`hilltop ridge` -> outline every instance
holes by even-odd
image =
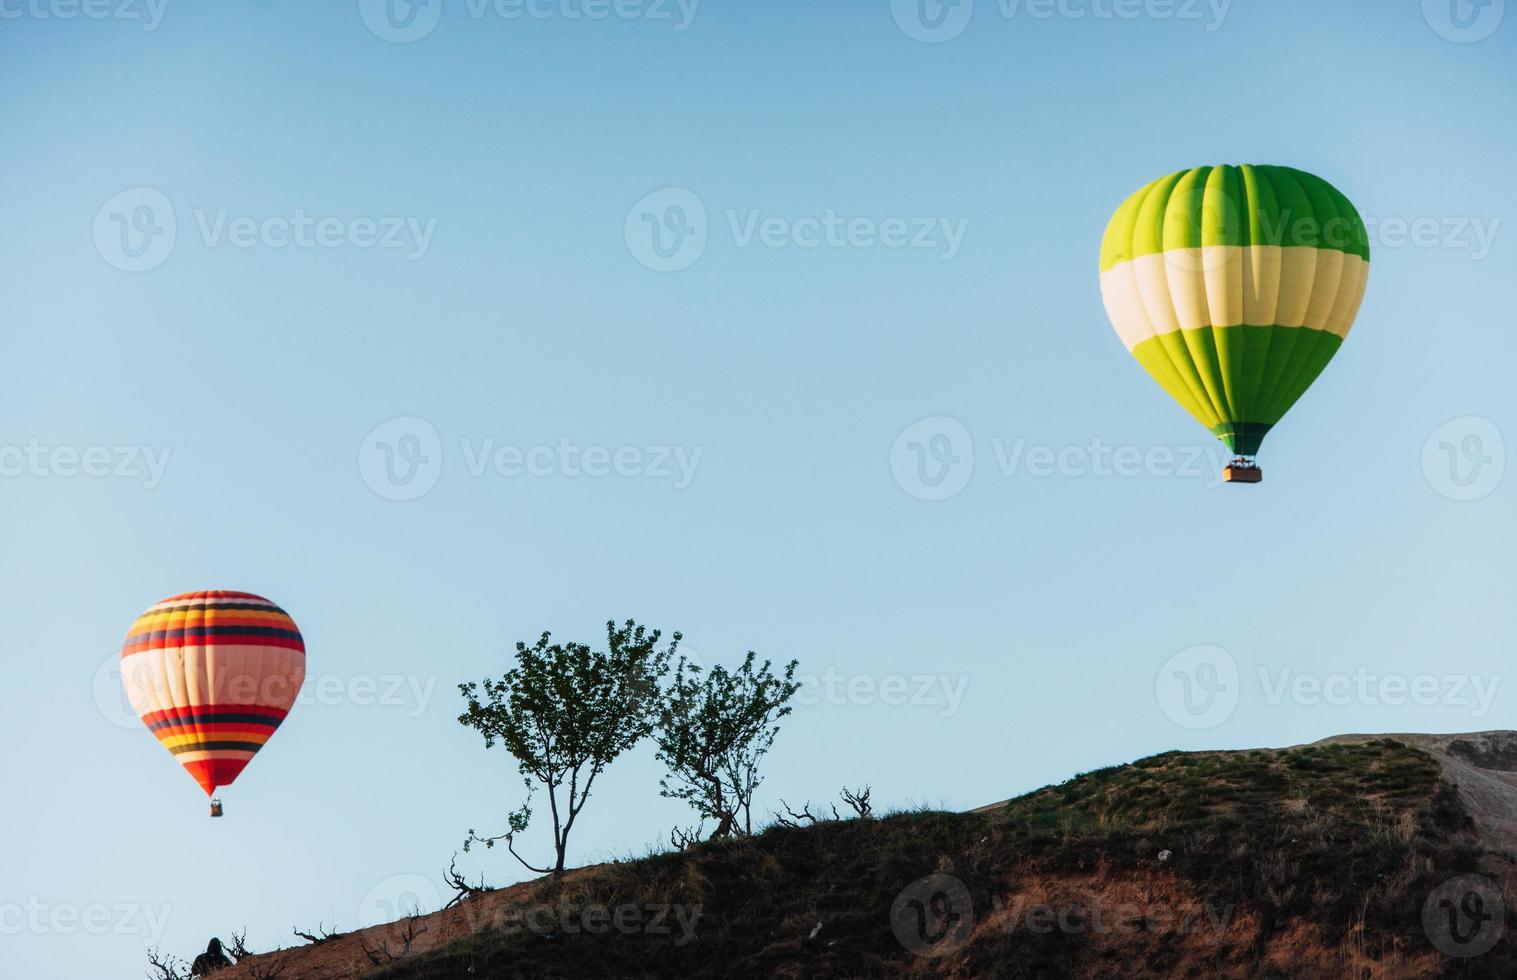
[[[329,980],[352,977],[398,980],[493,977],[1063,977],[1517,977],[1510,908],[1462,924],[1459,889],[1478,881],[1488,904],[1510,894],[1517,827],[1517,731],[1458,735],[1344,735],[1290,748],[1163,754],[1092,772],[973,813],[917,812],[785,828],[632,861],[594,866],[468,898],[448,910],[246,960],[218,976],[230,980]]]

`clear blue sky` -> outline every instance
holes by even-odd
[[[869,781],[882,804],[969,807],[1159,750],[1287,744],[1354,730],[1459,730],[1517,726],[1517,692],[1501,687],[1483,713],[1453,691],[1429,705],[1271,697],[1259,674],[1504,677],[1513,655],[1514,487],[1494,432],[1517,433],[1514,318],[1517,17],[1460,34],[1439,4],[1243,0],[1188,16],[1008,16],[988,0],[930,44],[911,38],[912,4],[707,1],[693,16],[578,18],[579,0],[554,0],[515,20],[450,1],[424,38],[395,44],[369,3],[169,3],[160,20],[58,18],[59,0],[16,0],[0,23],[0,231],[6,242],[0,400],[2,646],[8,653],[0,816],[0,973],[57,977],[137,976],[150,938],[183,953],[245,924],[255,948],[292,942],[291,925],[353,925],[436,881],[468,827],[499,827],[521,790],[509,759],[457,725],[457,682],[504,671],[512,643],[542,631],[593,639],[609,616],[680,630],[707,662],[735,662],[749,647],[844,687],[809,691],[772,753],[762,809]],[[996,448],[1170,447],[1207,446],[1207,436],[1140,371],[1105,320],[1095,274],[1099,237],[1114,206],[1148,179],[1188,165],[1247,161],[1288,163],[1331,179],[1379,226],[1367,303],[1341,356],[1265,445],[1263,486],[1215,488],[1210,475],[1001,474]],[[209,821],[199,789],[119,706],[108,669],[134,616],[164,595],[210,586],[257,591],[285,605],[305,632],[316,689],[225,797],[228,819]],[[610,770],[575,835],[575,863],[645,851],[688,815],[658,794],[651,750]],[[908,426],[935,416],[957,420],[974,448],[967,484],[945,500],[920,500],[891,449]],[[1236,709],[1186,728],[1155,686],[1168,659],[1199,644],[1221,646],[1239,672]],[[416,500],[388,500],[373,440],[441,462],[435,485]],[[867,234],[802,248],[828,217],[929,224],[928,248],[888,248]],[[86,476],[69,458],[123,445],[170,453],[161,474]],[[688,269],[658,273],[642,214],[706,235]],[[550,447],[536,474],[469,465],[485,446]],[[570,475],[559,445],[626,453],[623,476]],[[1491,458],[1472,492],[1448,480],[1440,443]],[[119,235],[174,225],[173,250],[132,258]],[[327,222],[335,247],[284,246],[300,216]],[[498,883],[518,876],[506,855],[464,861]],[[694,477],[659,467],[652,447],[681,447]],[[116,906],[105,928],[69,918]]]

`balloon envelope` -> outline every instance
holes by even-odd
[[[1266,434],[1298,400],[1338,351],[1360,308],[1368,279],[1369,245],[1365,225],[1349,200],[1325,180],[1288,167],[1243,165],[1193,168],[1162,177],[1140,189],[1118,208],[1104,235],[1100,262],[1103,302],[1120,339],[1150,375],[1180,404],[1240,456],[1256,455]]]
[[[149,608],[134,623],[122,648],[122,677],[129,702],[142,720],[209,795],[218,787],[231,784],[287,716],[305,676],[305,649],[302,636],[291,617],[272,601],[250,593],[230,591],[200,591],[170,597]]]

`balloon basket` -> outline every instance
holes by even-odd
[[[219,799],[212,799],[210,806],[210,816],[213,818],[219,818],[223,816],[223,805]]]
[[[1251,459],[1240,457],[1235,459],[1223,469],[1223,480],[1228,483],[1255,484],[1262,482],[1262,469]]]

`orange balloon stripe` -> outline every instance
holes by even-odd
[[[189,621],[202,620],[245,620],[251,623],[289,623],[288,614],[271,607],[264,607],[242,602],[230,602],[208,607],[183,607],[145,613],[137,619],[135,629],[151,625],[157,625],[178,617]]]

